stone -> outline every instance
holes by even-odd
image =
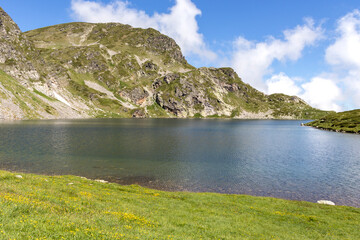
[[[147,61],[144,65],[145,69],[148,71],[154,71],[158,70],[158,66],[150,61]]]
[[[104,180],[98,179],[94,180],[96,182],[103,183],[107,183],[109,182]]]
[[[153,83],[152,85],[153,89],[156,89],[162,85],[162,79],[158,78],[160,79],[156,79]]]
[[[144,111],[140,109],[137,110],[136,109],[132,115],[133,118],[146,118],[146,115]]]
[[[334,205],[336,204],[334,202],[327,200],[321,200],[317,201],[318,204],[329,205],[335,206]]]
[[[156,93],[155,99],[156,103],[164,109],[169,111],[175,115],[176,116],[180,116],[182,111],[184,111],[182,107],[183,104],[175,99],[171,97],[162,98],[164,97],[162,95],[158,93],[157,95]]]
[[[133,103],[138,104],[136,105],[141,105],[146,99],[149,95],[149,93],[142,88],[141,87],[137,87],[130,92],[130,96],[129,96]]]
[[[178,78],[180,78],[180,75],[178,74],[168,74],[163,78],[165,79],[163,79],[165,83],[169,84]]]
[[[224,84],[223,86],[227,91],[232,92],[239,91],[240,89],[240,88],[237,84],[233,83],[234,84]]]

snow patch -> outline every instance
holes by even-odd
[[[54,91],[53,90],[54,97],[59,101],[69,106],[70,107],[71,107],[70,103],[65,100],[65,99]]]

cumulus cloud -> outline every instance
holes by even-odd
[[[337,104],[342,98],[342,92],[341,88],[337,86],[336,82],[334,80],[322,77],[316,77],[312,78],[309,82],[304,83],[300,85],[295,79],[288,76],[284,73],[279,73],[281,74],[274,75],[269,79],[266,82],[268,89],[267,94],[279,93],[283,93],[289,95],[295,95],[300,97],[312,106],[324,110],[329,110],[340,111],[341,107]]]
[[[275,60],[281,61],[285,61],[289,60],[294,61],[300,58],[305,47],[313,44],[322,37],[322,28],[314,25],[314,23],[311,19],[307,19],[303,25],[295,27],[294,29],[286,30],[283,33],[283,39],[278,39],[270,36],[266,41],[257,43],[253,41],[250,41],[240,36],[235,42],[235,52],[232,61],[232,65],[235,69],[242,77],[244,81],[251,84],[262,91],[266,91],[266,85],[264,81],[264,76],[271,73],[270,67]]]
[[[135,27],[148,28],[150,27],[158,30],[162,33],[174,38],[181,48],[185,55],[194,55],[205,60],[215,60],[216,54],[207,47],[203,36],[199,31],[199,27],[196,18],[197,16],[201,15],[201,12],[191,0],[177,0],[174,6],[170,8],[169,13],[156,13],[150,16],[146,12],[132,8],[129,2],[121,0],[114,1],[108,4],[104,4],[100,2],[92,0],[72,0],[71,4],[71,8],[74,18],[80,21],[91,22],[118,22],[131,25]]]
[[[337,29],[337,36],[333,44],[332,44],[327,48],[325,58],[327,62],[333,67],[333,71],[344,87],[348,98],[351,98],[351,108],[360,108],[360,10],[355,10],[339,19]]]
[[[329,64],[347,69],[360,69],[360,11],[356,10],[346,15],[339,20],[338,23],[337,31],[339,35],[334,44],[328,47],[326,51],[326,59]]]
[[[296,85],[295,81],[288,76],[284,73],[279,73],[281,74],[274,75],[269,79],[266,82],[267,87],[268,89],[267,93],[269,94],[278,93],[282,93],[293,96],[294,95],[299,95],[301,91],[301,89]]]
[[[314,77],[310,82],[306,83],[301,86],[305,92],[301,96],[304,100],[308,102],[311,106],[319,108],[323,110],[331,110],[340,111],[341,108],[336,102],[340,100],[342,96],[341,90],[336,84],[333,80],[319,77]]]

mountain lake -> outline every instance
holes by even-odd
[[[360,207],[360,135],[337,133],[301,126],[302,121],[276,120],[212,120],[184,119],[96,119],[92,120],[52,120],[0,122],[0,168],[4,170],[51,175],[75,175],[95,179],[102,179],[123,184],[138,184],[146,187],[174,191],[211,192],[254,195],[315,202],[322,199],[333,201],[338,205],[344,205]]]

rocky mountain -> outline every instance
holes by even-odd
[[[187,63],[179,47],[174,40],[153,29],[141,29],[117,23],[100,24],[80,23],[71,23],[47,27],[23,33],[7,14],[0,7],[0,119],[32,119],[110,117],[129,117],[176,118],[198,117],[255,118],[312,119],[320,117],[327,113],[310,106],[298,97],[281,94],[266,95],[247,84],[230,68],[196,68]]]

